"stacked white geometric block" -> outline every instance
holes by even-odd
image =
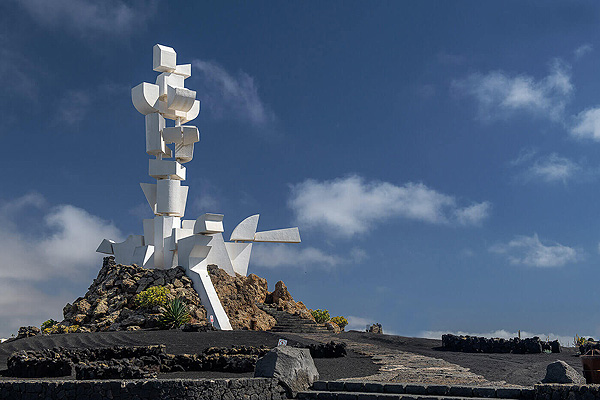
[[[156,158],[149,160],[149,174],[157,182],[140,184],[155,218],[142,220],[144,235],[130,235],[125,242],[119,243],[105,239],[98,247],[97,252],[115,255],[115,262],[122,264],[135,264],[149,268],[170,268],[179,265],[185,268],[209,315],[214,317],[215,326],[220,329],[231,330],[231,325],[208,274],[207,265],[215,264],[232,276],[238,274],[246,276],[253,242],[300,243],[298,228],[292,228],[261,232],[256,232],[259,215],[248,217],[235,228],[228,243],[223,240],[223,215],[211,213],[203,214],[195,220],[183,220],[189,188],[180,184],[186,177],[186,169],[182,164],[192,161],[195,143],[199,142],[200,136],[197,127],[184,124],[196,118],[200,111],[200,101],[196,99],[196,92],[184,87],[185,79],[191,76],[191,64],[177,65],[177,54],[172,48],[158,44],[153,47],[153,70],[159,73],[154,84],[144,82],[132,89],[132,101],[135,108],[145,116],[146,153]],[[174,120],[174,126],[167,127],[167,120]]]

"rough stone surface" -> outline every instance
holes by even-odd
[[[383,329],[381,324],[377,323],[370,326],[367,331],[372,333],[383,334]]]
[[[18,335],[17,335],[16,339],[20,339],[35,336],[40,334],[40,329],[34,326],[27,326],[25,327],[20,327],[18,331]]]
[[[558,341],[552,342],[542,342],[539,337],[521,339],[517,338],[510,339],[477,337],[475,336],[459,336],[450,334],[442,335],[442,346],[444,350],[477,353],[504,353],[531,354],[540,353],[545,350],[555,353],[560,352],[560,347]]]
[[[63,309],[64,319],[60,324],[67,326],[78,325],[81,331],[101,331],[130,330],[154,328],[159,326],[160,309],[156,308],[150,309],[137,307],[135,303],[135,295],[152,286],[164,286],[169,289],[171,298],[179,297],[184,300],[190,311],[193,322],[206,324],[206,312],[200,301],[199,297],[193,288],[192,282],[185,274],[184,270],[180,267],[165,270],[144,268],[135,266],[117,265],[114,261],[114,257],[105,257],[103,265],[84,297],[80,297],[71,304],[67,304]]]
[[[580,374],[572,367],[563,361],[557,360],[547,366],[546,374],[545,378],[540,382],[545,383],[575,384],[585,384],[586,382],[584,377]]]
[[[579,385],[557,384],[544,384],[535,386],[535,393],[534,400],[591,400],[600,398],[600,385]]]
[[[307,346],[309,347],[310,353],[313,358],[336,358],[343,357],[347,355],[346,344],[342,342],[336,342],[332,341],[328,343],[311,344]]]
[[[341,329],[337,324],[330,321],[325,323],[327,330],[331,331],[334,333],[340,333],[341,331]]]
[[[218,267],[211,265],[207,268],[218,296],[228,316],[233,329],[269,330],[278,322],[270,315],[257,307],[255,303],[277,304],[278,309],[294,314],[306,319],[315,320],[302,302],[295,302],[282,281],[276,282],[275,289],[271,294],[268,290],[267,280],[252,274],[245,276],[237,274],[234,278]]]
[[[72,360],[68,357],[56,349],[52,350],[45,350],[40,352],[28,351],[23,350],[12,354],[7,361],[7,376],[27,378],[48,377],[58,377],[71,375],[72,371]]]
[[[279,379],[279,381],[292,397],[299,392],[307,389],[320,377],[308,349],[302,349],[286,346],[280,346],[273,349],[263,357],[257,360],[254,377],[271,377]]]
[[[0,382],[0,400],[7,400],[51,399],[72,400],[156,399],[167,400],[202,400],[225,399],[257,399],[282,400],[286,398],[285,391],[278,383],[277,379],[263,379],[240,378],[236,379],[172,379],[150,380],[129,380],[87,381],[83,382],[73,381],[55,381]]]
[[[34,351],[30,350],[13,353],[8,360],[7,376],[34,378],[67,376],[71,375],[73,364],[75,368],[76,379],[96,380],[101,379],[146,379],[156,377],[156,372],[215,371],[241,373],[254,371],[257,360],[269,352],[269,348],[265,346],[258,347],[248,346],[234,346],[230,348],[218,347],[211,347],[198,354],[190,354],[172,355],[166,353],[164,344],[157,346],[141,346],[137,347],[117,346],[107,348],[77,349],[55,348],[51,350]]]
[[[85,295],[66,305],[63,310],[64,318],[54,333],[112,331],[125,331],[145,329],[154,329],[159,327],[160,311],[159,307],[149,309],[137,307],[135,303],[135,296],[147,288],[154,286],[164,286],[169,289],[171,298],[182,298],[190,310],[192,321],[181,329],[188,331],[204,331],[214,329],[207,320],[206,311],[193,287],[192,282],[180,267],[163,270],[116,264],[113,256],[105,257],[101,269]],[[270,330],[276,323],[276,319],[257,307],[256,303],[276,304],[278,309],[309,319],[315,320],[302,302],[295,302],[283,282],[278,282],[273,293],[268,291],[268,284],[266,280],[255,275],[231,277],[224,271],[213,265],[209,269],[214,286],[234,329]]]

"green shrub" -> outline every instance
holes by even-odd
[[[137,307],[148,308],[152,308],[156,306],[166,306],[169,300],[169,296],[170,292],[169,289],[163,286],[153,286],[136,295],[135,299],[135,303]]]
[[[346,325],[348,325],[348,321],[345,317],[341,316],[336,316],[331,319],[331,323],[332,322],[338,325],[343,331]]]
[[[191,317],[188,309],[185,303],[179,298],[175,298],[175,299],[171,301],[163,308],[162,313],[160,320],[161,325],[165,329],[175,329],[190,321]]]
[[[50,328],[55,325],[59,322],[52,319],[49,319],[41,324],[41,330],[43,333],[46,329]]]
[[[79,328],[79,325],[72,325],[68,326],[57,323],[56,324],[46,327],[43,331],[44,334],[54,334],[73,333],[77,332]]]
[[[325,310],[317,309],[315,310],[311,310],[311,313],[315,319],[316,323],[324,323],[329,321],[330,320],[330,316],[328,310]]]

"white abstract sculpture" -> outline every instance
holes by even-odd
[[[195,220],[183,220],[189,187],[180,185],[186,177],[186,169],[182,164],[193,160],[194,143],[200,142],[200,135],[197,127],[183,124],[196,118],[200,111],[200,101],[196,99],[196,92],[184,87],[185,79],[191,76],[191,64],[176,65],[177,54],[172,48],[158,44],[153,47],[153,70],[160,72],[154,84],[144,82],[131,89],[132,101],[135,108],[145,116],[146,153],[156,158],[149,160],[149,174],[157,183],[140,183],[142,190],[154,214],[154,219],[143,219],[143,235],[130,235],[125,242],[119,243],[106,239],[99,245],[97,252],[114,255],[118,264],[136,264],[143,267],[167,269],[180,265],[184,267],[209,315],[214,316],[215,327],[224,330],[232,330],[231,325],[208,274],[207,266],[215,264],[232,276],[239,274],[246,276],[253,242],[300,243],[299,228],[293,228],[256,232],[260,215],[249,216],[233,230],[228,243],[223,240],[223,214],[206,213]],[[174,126],[166,127],[166,120],[174,120]]]

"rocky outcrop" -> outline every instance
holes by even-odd
[[[196,322],[206,322],[206,312],[197,294],[193,288],[192,282],[185,274],[184,270],[179,267],[165,270],[155,269],[147,269],[140,267],[115,264],[114,257],[106,257],[97,278],[93,282],[84,297],[80,297],[71,304],[67,304],[63,309],[64,319],[60,324],[67,326],[79,325],[79,331],[100,331],[133,330],[159,327],[160,311],[158,307],[151,309],[139,307],[135,304],[135,295],[152,286],[164,286],[170,290],[170,298],[181,297],[188,307],[192,318]]]
[[[283,282],[279,281],[275,286],[275,290],[271,294],[268,290],[267,280],[250,273],[247,277],[237,274],[234,278],[216,266],[212,265],[207,268],[218,296],[228,316],[233,329],[268,330],[275,326],[276,322],[275,318],[257,307],[256,303],[276,304],[279,309],[306,319],[315,320],[302,302],[295,302]]]
[[[151,329],[160,327],[160,307],[149,309],[136,306],[135,296],[151,286],[163,286],[170,290],[169,298],[181,298],[188,307],[192,318],[191,323],[181,328],[188,331],[204,331],[212,329],[198,295],[194,289],[192,282],[181,267],[163,270],[116,264],[113,256],[105,258],[100,272],[84,296],[65,306],[63,310],[64,320],[47,333],[59,333]],[[274,292],[268,292],[268,281],[253,274],[247,276],[237,275],[233,277],[212,264],[209,271],[215,289],[230,319],[233,329],[270,330],[276,323],[275,318],[257,307],[256,304],[274,304],[281,310],[308,320],[315,320],[301,301],[296,303],[283,282],[277,282]]]
[[[28,326],[24,327],[20,327],[18,331],[18,335],[17,335],[16,339],[20,339],[35,336],[40,334],[41,333],[40,329],[34,326]]]
[[[377,323],[376,323],[372,325],[367,329],[367,332],[379,334],[383,334],[383,329],[381,324]]]
[[[555,353],[560,352],[560,346],[558,341],[550,342],[542,342],[539,337],[521,339],[517,338],[510,339],[478,337],[474,336],[458,336],[450,334],[442,335],[442,347],[444,350],[473,353],[506,353],[529,354],[540,353],[544,351]]]

